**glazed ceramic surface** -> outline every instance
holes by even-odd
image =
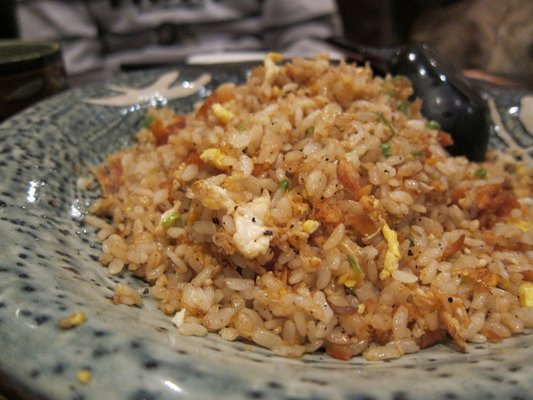
[[[170,71],[155,70],[119,76],[111,86],[100,84],[66,92],[39,104],[0,125],[0,298],[0,390],[16,398],[73,399],[346,399],[526,399],[533,393],[533,352],[531,331],[496,344],[469,345],[467,354],[458,352],[453,346],[444,344],[389,362],[368,362],[359,357],[347,362],[335,360],[322,353],[308,355],[300,359],[281,358],[250,343],[225,341],[213,334],[201,338],[180,336],[169,318],[157,309],[156,302],[146,298],[144,308],[113,305],[111,299],[116,283],[124,281],[140,290],[145,284],[128,276],[109,276],[99,262],[100,247],[93,228],[85,224],[83,218],[91,201],[98,197],[98,190],[81,191],[75,182],[108,154],[131,143],[133,135],[142,124],[148,104],[162,104],[168,101],[156,90],[140,99],[144,104],[113,106],[86,101],[142,92],[162,80],[164,89],[196,87],[168,103],[184,113],[217,85],[225,81],[241,82],[245,75],[246,68],[212,69],[182,67],[176,84],[171,83]],[[530,149],[522,157],[531,160],[533,138],[519,118],[521,99],[527,92],[488,87],[483,90],[493,103],[493,117],[501,125],[492,131],[491,146],[511,146]],[[87,323],[70,330],[61,330],[56,323],[77,310],[87,314]],[[82,384],[76,377],[80,370],[90,371],[90,380]]]

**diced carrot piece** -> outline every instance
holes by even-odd
[[[448,133],[444,131],[440,130],[437,135],[437,139],[440,145],[444,147],[450,146],[454,144],[454,142],[452,136]]]
[[[165,125],[163,124],[162,120],[158,118],[150,125],[150,129],[155,139],[157,147],[158,146],[159,146],[167,143],[168,141],[169,131]]]

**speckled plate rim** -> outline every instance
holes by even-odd
[[[86,104],[83,99],[113,95],[105,84],[97,84],[67,92],[40,103],[0,125],[0,166],[4,174],[0,186],[0,374],[0,387],[16,398],[71,399],[123,398],[128,399],[377,399],[529,398],[533,388],[531,331],[497,344],[470,345],[466,354],[460,353],[450,345],[441,345],[391,362],[371,363],[359,358],[346,362],[334,360],[322,354],[308,355],[298,360],[281,358],[248,343],[224,341],[215,335],[199,338],[179,336],[168,318],[158,311],[153,301],[147,300],[143,308],[112,305],[110,301],[115,283],[123,280],[140,289],[143,284],[127,276],[110,277],[98,263],[99,247],[93,230],[83,223],[83,215],[96,192],[78,190],[76,179],[114,150],[127,145],[144,118],[144,105],[116,108]],[[522,128],[513,111],[525,92],[489,87],[484,92],[494,100],[503,123],[521,146],[531,146],[532,136]],[[141,88],[152,83],[166,71],[153,70],[117,76],[111,83]],[[88,322],[73,330],[59,331],[56,321],[75,311],[84,311],[88,316]],[[242,81],[246,69],[215,70],[207,91],[223,81]],[[186,112],[206,91],[170,102],[170,106]],[[205,70],[183,67],[180,82],[194,80]],[[84,385],[75,376],[81,370],[89,370],[92,378]],[[495,147],[505,144],[495,130],[491,142]]]

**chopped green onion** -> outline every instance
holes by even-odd
[[[419,157],[424,155],[424,154],[423,150],[417,150],[419,151],[414,151],[410,153],[411,155],[411,156],[415,157]]]
[[[385,124],[390,131],[391,135],[390,135],[389,139],[396,134],[396,132],[394,128],[388,119],[380,112],[376,113],[376,114],[381,122]]]
[[[431,120],[427,122],[426,127],[433,130],[440,130],[441,128],[441,126],[439,122],[432,120]]]
[[[289,187],[289,180],[287,179],[282,179],[279,183],[279,188],[285,191],[287,191]]]
[[[391,78],[392,81],[405,80],[409,79],[406,76],[402,75],[396,75]]]
[[[145,128],[149,128],[156,119],[157,118],[152,115],[147,115],[146,120],[145,118],[144,126]]]
[[[383,143],[380,145],[381,151],[382,153],[385,158],[387,158],[391,156],[391,151],[389,143]]]
[[[409,243],[409,247],[413,247],[414,245],[415,244],[413,239],[409,237],[408,239]]]
[[[347,257],[350,267],[355,273],[360,274],[364,274],[363,270],[359,266],[354,258],[348,255]]]
[[[410,111],[409,102],[406,100],[402,100],[397,103],[397,110],[404,114],[404,115],[409,116],[410,113],[408,112]]]
[[[484,168],[479,168],[475,170],[474,173],[475,176],[482,179],[486,177],[487,173],[487,170]]]
[[[239,131],[243,131],[245,129],[245,125],[243,123],[239,123],[237,127],[237,128]]]
[[[182,226],[183,225],[183,221],[181,216],[177,212],[172,210],[170,212],[163,214],[160,225],[164,228],[168,228],[174,225]]]
[[[311,126],[305,129],[305,137],[308,137],[314,133],[314,128],[315,130],[314,126]]]

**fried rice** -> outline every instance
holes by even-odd
[[[502,152],[490,151],[485,163],[473,163],[462,157],[451,157],[444,147],[453,143],[450,135],[422,117],[420,100],[411,101],[412,85],[405,77],[374,77],[370,68],[341,63],[333,65],[324,55],[280,64],[276,55],[269,55],[240,87],[230,83],[219,86],[191,114],[181,115],[170,109],[151,109],[134,145],[108,156],[104,164],[94,169],[103,196],[91,205],[87,221],[97,227],[103,250],[101,260],[111,274],[130,273],[148,283],[143,295],[125,284],[118,284],[113,302],[142,306],[144,296],[158,300],[159,308],[172,319],[181,335],[204,335],[216,331],[223,339],[251,341],[283,356],[294,357],[321,350],[340,360],[360,355],[369,360],[393,359],[451,339],[459,350],[466,351],[468,342],[499,341],[533,327],[533,280],[532,167]]]

